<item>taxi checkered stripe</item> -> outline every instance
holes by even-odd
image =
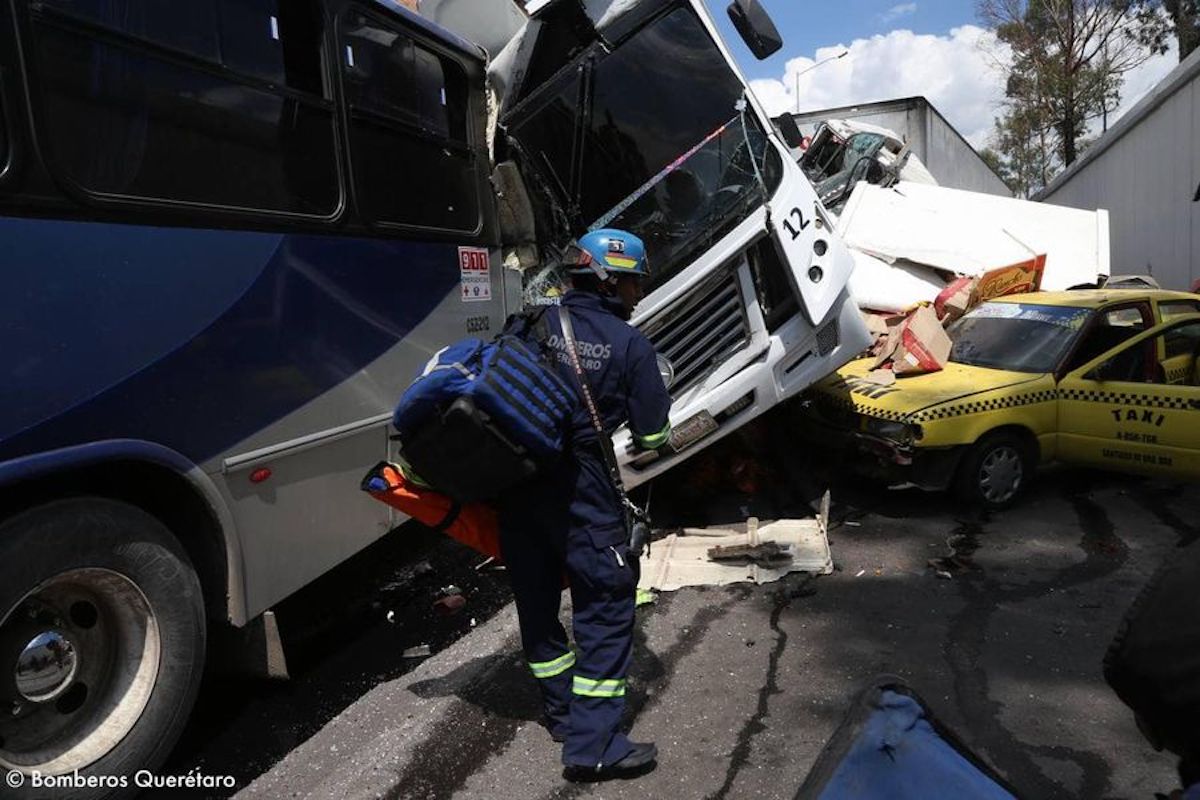
[[[1055,390],[1046,390],[1027,394],[969,401],[955,405],[937,407],[913,414],[911,420],[917,423],[997,410],[1054,401],[1058,398]]]
[[[1058,393],[1060,399],[1123,405],[1140,406],[1170,409],[1192,409],[1188,398],[1182,397],[1160,396],[1132,393],[1123,393],[1076,389],[1061,389]]]
[[[905,412],[874,408],[856,403],[848,399],[820,394],[816,396],[818,401],[835,410],[848,411],[863,415],[895,421],[904,421],[909,415]]]

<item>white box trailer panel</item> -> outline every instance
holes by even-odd
[[[971,276],[1028,259],[1032,254],[1046,254],[1047,260],[1042,289],[1061,290],[1078,284],[1091,283],[1110,273],[1108,212],[1102,209],[1090,211],[903,181],[888,189],[859,183],[839,219],[838,230],[850,246],[888,262],[901,259],[953,273]]]

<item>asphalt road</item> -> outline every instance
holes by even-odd
[[[1037,484],[1017,508],[985,518],[961,512],[949,498],[912,491],[885,491],[840,478],[833,487],[837,525],[829,535],[838,572],[814,580],[798,574],[773,585],[675,591],[640,611],[627,713],[634,739],[657,741],[662,756],[657,770],[637,780],[579,787],[562,780],[558,749],[539,725],[537,691],[519,655],[512,605],[481,621],[503,602],[502,576],[474,573],[459,554],[431,558],[440,574],[403,577],[412,608],[426,608],[439,576],[457,569],[480,577],[466,592],[479,594],[477,628],[464,617],[425,617],[416,631],[383,622],[380,599],[368,600],[332,640],[310,646],[300,676],[288,687],[237,684],[230,712],[210,720],[177,755],[177,764],[239,777],[239,798],[756,797],[792,797],[863,683],[880,672],[900,675],[921,693],[940,718],[1029,798],[1148,798],[1175,785],[1173,760],[1144,744],[1129,713],[1102,683],[1101,659],[1120,618],[1137,590],[1172,550],[1200,536],[1200,498],[1194,487],[1063,469],[1039,473]],[[434,656],[421,662],[399,658],[401,648],[434,634]],[[209,689],[201,704],[231,703]]]

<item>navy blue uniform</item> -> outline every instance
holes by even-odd
[[[631,653],[636,573],[629,552],[624,513],[606,468],[600,444],[584,403],[572,421],[570,449],[560,468],[539,476],[500,509],[502,553],[509,571],[518,610],[524,651],[543,692],[546,714],[553,733],[566,735],[562,763],[590,767],[612,764],[632,752],[630,741],[617,729],[624,705],[625,679]],[[620,300],[572,290],[562,302],[569,309],[581,364],[607,436],[628,419],[631,431],[644,446],[659,447],[667,440],[670,398],[660,376],[652,344],[625,320]],[[561,333],[556,309],[545,314],[552,344],[558,351],[560,373],[573,386],[579,385]],[[576,653],[572,652],[558,616],[564,573],[570,581]]]

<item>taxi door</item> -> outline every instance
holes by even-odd
[[[1065,376],[1058,385],[1059,458],[1066,462],[1130,472],[1200,478],[1200,316],[1191,316],[1158,326],[1109,351]]]

